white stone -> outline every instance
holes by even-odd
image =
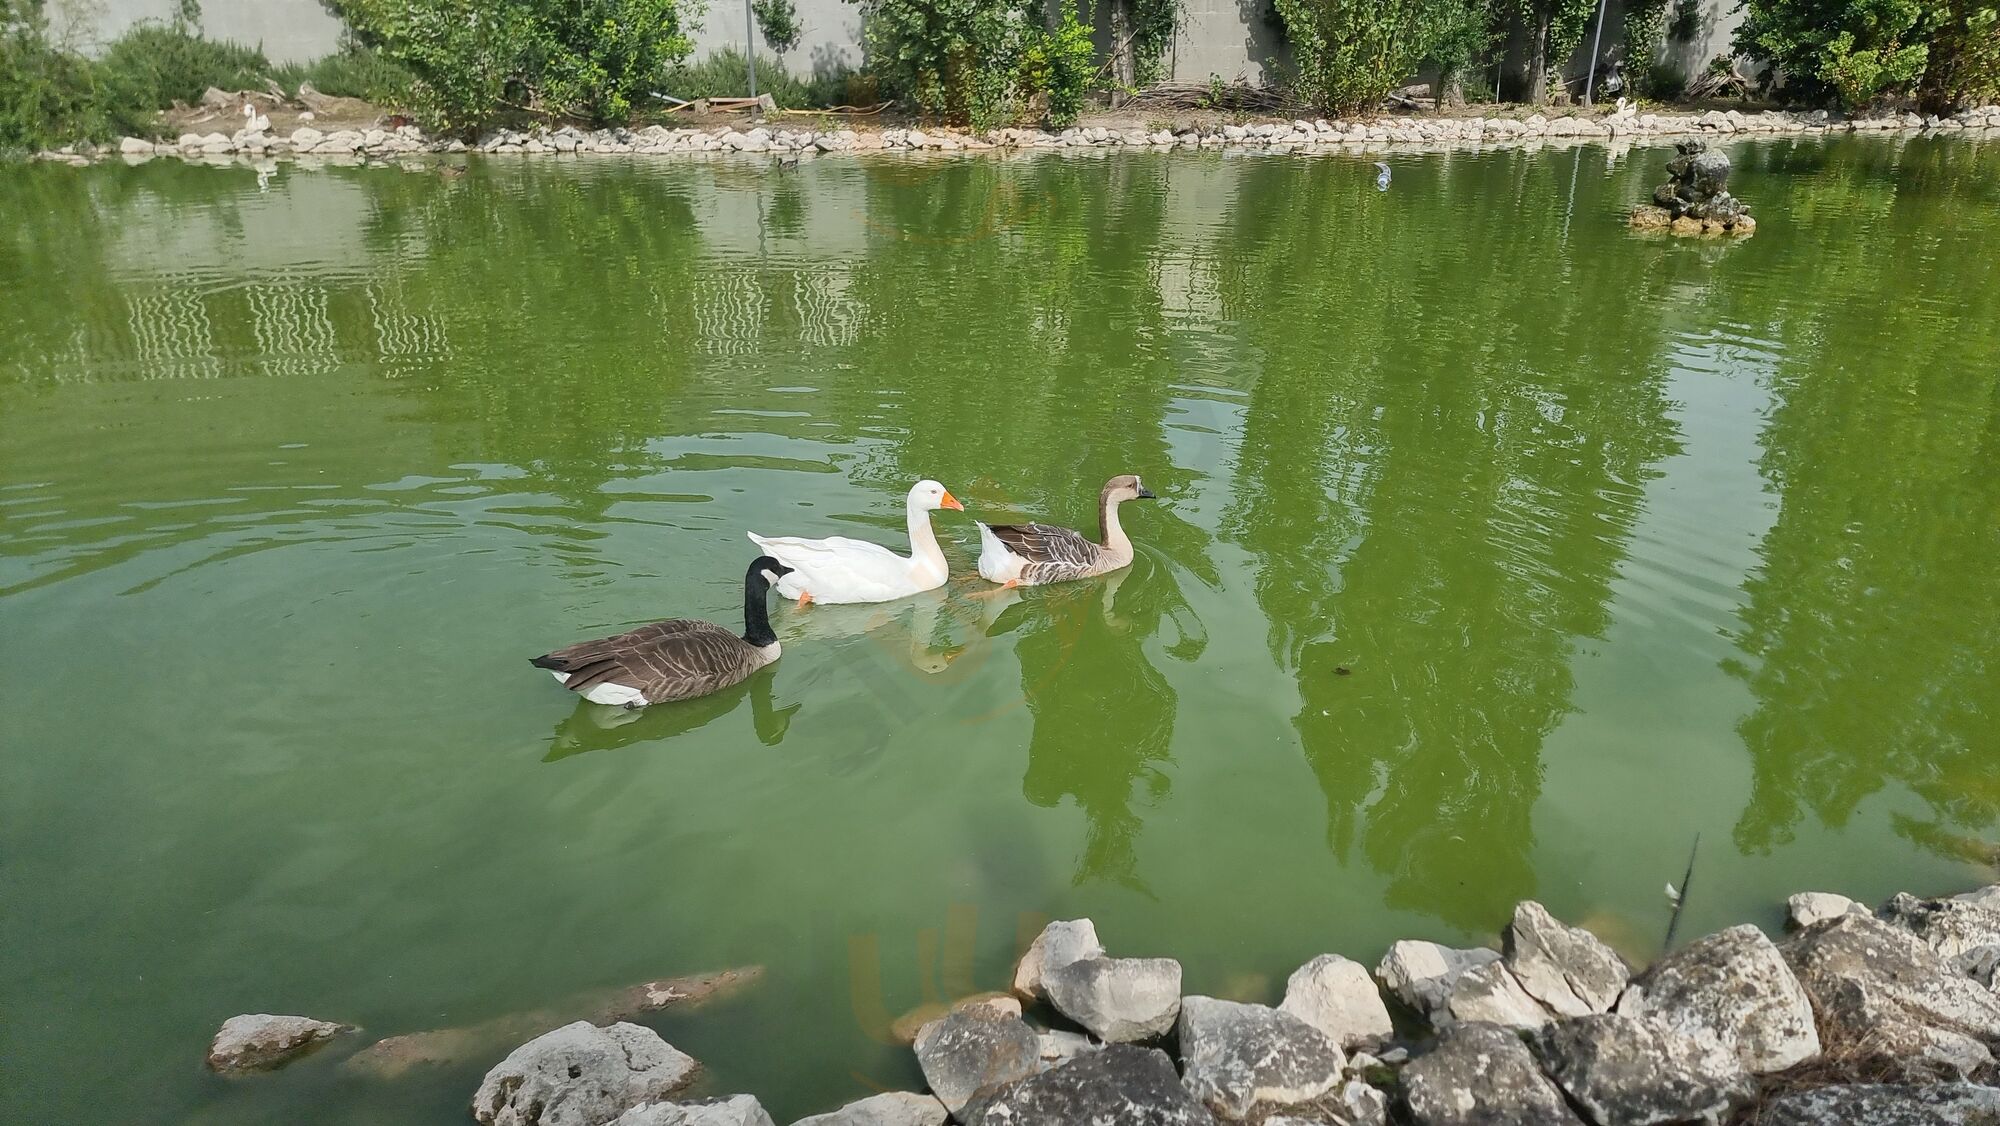
[[[1391,1017],[1375,983],[1364,966],[1338,955],[1324,954],[1306,963],[1290,976],[1280,1008],[1322,1032],[1344,1049],[1381,1042],[1394,1035]]]

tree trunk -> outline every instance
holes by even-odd
[[[1125,91],[1132,89],[1136,70],[1136,64],[1129,13],[1130,0],[1110,0],[1111,14],[1111,34],[1114,51],[1112,77],[1114,82],[1113,99],[1114,108],[1122,101]]]
[[[1527,101],[1535,105],[1546,105],[1548,99],[1547,52],[1550,18],[1545,14],[1537,16],[1531,28],[1530,40],[1527,46]]]
[[[1466,103],[1464,88],[1463,68],[1455,68],[1440,75],[1438,105],[1443,106],[1463,107]]]

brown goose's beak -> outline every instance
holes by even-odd
[[[1140,499],[1157,499],[1156,494],[1142,486],[1138,490],[1136,496]]]
[[[947,490],[940,501],[941,508],[959,511],[964,511],[964,505]]]

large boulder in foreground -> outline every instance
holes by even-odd
[[[2000,910],[1980,906],[1978,901],[1959,898],[1925,900],[1906,894],[1897,894],[1877,915],[1886,922],[1909,931],[1960,972],[1967,972],[1990,951],[2000,950]]]
[[[1047,973],[1080,960],[1105,956],[1106,952],[1098,938],[1092,921],[1087,919],[1053,921],[1036,937],[1017,965],[1011,989],[1018,998],[1030,1002],[1046,999],[1043,979]]]
[[[1280,1008],[1322,1032],[1344,1049],[1373,1045],[1389,1040],[1395,1030],[1382,996],[1364,966],[1338,955],[1324,954],[1310,961],[1290,975]]]
[[[1701,938],[1655,964],[1623,995],[1618,1012],[1647,1019],[1686,1034],[1716,1041],[1732,1052],[1745,1070],[1755,1075],[1780,1071],[1819,1055],[1820,1045],[1810,1000],[1775,945],[1757,927],[1744,925]]]
[[[1182,999],[1177,1025],[1184,1086],[1208,1108],[1224,1121],[1240,1121],[1250,1116],[1254,1108],[1285,1108],[1314,1100],[1338,1087],[1346,1061],[1339,1047],[1330,1037],[1291,1014],[1270,1007],[1193,995]]]
[[[755,1097],[746,1094],[689,1103],[650,1103],[628,1110],[612,1121],[608,1126],[777,1126]]]
[[[1038,1069],[1040,1061],[1038,1036],[1017,1016],[990,1008],[974,1007],[955,1011],[923,1027],[915,1038],[915,1053],[931,1092],[955,1115],[976,1092],[1028,1076]]]
[[[1533,1049],[1546,1071],[1597,1126],[1646,1126],[1694,1121],[1720,1122],[1737,1103],[1748,1100],[1754,1087],[1732,1053],[1717,1042],[1687,1035],[1650,1022],[1614,1012],[1569,1019],[1550,1026],[1537,1035]]]
[[[1518,905],[1504,937],[1503,956],[1506,966],[1528,995],[1556,1016],[1578,1016],[1609,1011],[1630,979],[1630,971],[1616,953],[1587,931],[1558,922],[1540,903],[1525,901]]]
[[[1079,1124],[1114,1123],[1118,1126],[1215,1126],[1215,1118],[1184,1088],[1169,1058],[1162,1051],[1115,1043],[1102,1050],[1082,1055],[1041,1073],[980,1094],[955,1116],[965,1126],[1075,1126]]]
[[[1822,1087],[1783,1094],[1762,1107],[1758,1126],[1968,1126],[1975,1123],[2000,1122],[2000,1089],[1966,1084],[1943,1084],[1918,1086],[1862,1084]]]
[[[1436,1024],[1458,979],[1470,970],[1501,960],[1498,952],[1482,948],[1456,949],[1425,941],[1403,940],[1393,944],[1377,967],[1376,973],[1384,985],[1405,1004]]]
[[[835,1111],[801,1119],[792,1126],[944,1126],[947,1119],[947,1109],[934,1095],[903,1092],[889,1092],[862,1099],[848,1104]]]
[[[238,1073],[274,1069],[310,1052],[334,1037],[354,1030],[354,1026],[291,1015],[246,1014],[232,1017],[223,1023],[213,1038],[206,1059],[209,1069],[222,1073]]]
[[[2000,996],[1959,973],[1930,947],[1908,931],[1871,916],[1847,915],[1806,929],[1779,948],[1802,986],[1813,1001],[1820,1035],[1829,1052],[1856,1053],[1875,1064],[1912,1077],[1965,1076],[1992,1061],[1985,1044],[2000,1039]]]
[[[488,1072],[472,1100],[473,1117],[490,1126],[603,1126],[630,1109],[663,1100],[692,1081],[701,1070],[697,1061],[673,1048],[651,1030],[621,1021],[602,1028],[579,1020],[522,1044]]]
[[[1410,1120],[1418,1126],[1582,1126],[1558,1089],[1543,1075],[1529,1049],[1515,1032],[1488,1024],[1461,1024],[1446,1032],[1431,1051],[1411,1061],[1401,1073]]]
[[[1528,993],[1504,962],[1490,962],[1475,967],[1458,976],[1446,998],[1442,1012],[1433,1018],[1434,1025],[1441,1028],[1460,1023],[1488,1023],[1525,1030],[1539,1029],[1551,1020],[1550,1013]]]
[[[1099,957],[1079,960],[1047,972],[1042,981],[1050,1000],[1058,1011],[1106,1042],[1133,1042],[1160,1037],[1173,1027],[1180,1008],[1181,965],[1173,959],[1115,959]]]

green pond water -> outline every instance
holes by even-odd
[[[1002,986],[1019,941],[1048,917],[1092,916],[1114,953],[1182,958],[1188,991],[1273,1000],[1291,968],[1325,950],[1373,962],[1396,937],[1488,942],[1524,896],[1598,930],[1638,962],[1657,955],[1690,848],[1701,841],[1682,936],[1748,920],[1776,928],[1787,892],[1957,891],[1991,879],[2000,761],[2000,142],[1913,137],[1730,145],[1762,228],[1748,241],[1667,241],[1628,234],[1620,213],[1659,180],[1668,148],[1397,156],[1387,193],[1362,156],[1121,155],[1103,159],[821,160],[782,174],[751,163],[482,161],[460,178],[376,168],[253,171],[177,166],[0,169],[0,1121],[453,1124],[504,1043],[385,1079],[342,1064],[373,1038],[579,1009],[578,996],[673,974],[761,964],[763,978],[729,999],[644,1020],[709,1065],[705,1092],[755,1092],[781,1121],[921,1077],[888,1026],[922,1001]],[[632,715],[578,703],[525,661],[554,646],[674,615],[738,622],[747,531],[901,539],[901,494],[920,476],[942,480],[978,515],[1090,525],[1101,481],[1135,471],[1162,499],[1126,509],[1139,560],[1121,576],[979,600],[970,519],[936,515],[957,576],[938,594],[880,607],[774,608],[784,659],[733,693]],[[224,1082],[199,1064],[216,1024],[245,1010],[355,1021],[367,1033],[278,1074]]]

